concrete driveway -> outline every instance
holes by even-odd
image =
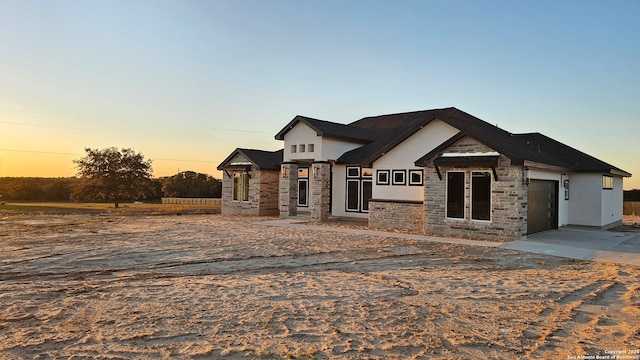
[[[514,242],[501,245],[499,247],[509,249],[576,259],[622,263],[640,265],[640,233],[572,228],[557,229],[534,234]]]

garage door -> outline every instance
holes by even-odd
[[[535,180],[531,180],[528,188],[527,233],[531,234],[551,229],[557,229],[558,219],[557,211],[558,207],[557,199],[558,189],[558,181]]]

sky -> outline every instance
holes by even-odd
[[[625,189],[640,188],[640,20],[640,1],[542,0],[531,1],[469,0],[378,1],[374,0],[228,0],[125,0],[67,1],[0,0],[0,176],[66,177],[77,174],[72,161],[84,155],[84,148],[132,148],[153,161],[153,176],[162,177],[189,170],[221,177],[215,167],[237,147],[276,150],[283,146],[273,136],[298,114],[346,124],[364,117],[453,106],[511,132],[540,132],[636,175],[625,180]]]

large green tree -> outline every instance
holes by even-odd
[[[145,160],[143,155],[129,148],[119,149],[115,147],[101,149],[85,148],[86,155],[80,159],[74,160],[80,180],[71,196],[72,200],[95,200],[113,202],[117,209],[121,201],[146,198],[151,184],[151,160]]]

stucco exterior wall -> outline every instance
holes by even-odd
[[[439,120],[434,120],[421,129],[378,159],[373,163],[374,175],[374,179],[372,195],[374,199],[386,199],[416,201],[422,201],[423,197],[423,186],[410,186],[408,181],[408,171],[406,175],[407,181],[405,185],[377,185],[375,179],[378,170],[422,170],[414,165],[414,162],[459,132],[459,130]]]
[[[621,223],[623,215],[623,178],[615,176],[613,178],[614,187],[610,190],[602,190],[601,227],[607,228]]]
[[[346,165],[338,165],[334,164],[332,168],[332,177],[331,181],[332,185],[331,214],[332,216],[343,217],[367,218],[369,213],[350,212],[346,211]]]
[[[283,161],[287,162],[300,160],[312,162],[313,161],[332,161],[336,159],[346,152],[362,146],[364,144],[345,141],[318,136],[315,131],[303,123],[297,123],[294,127],[287,132],[284,137],[284,148]],[[291,145],[296,145],[296,153],[291,152]],[[300,145],[305,145],[305,152],[300,151]],[[313,143],[313,152],[308,151]]]
[[[431,234],[497,241],[512,241],[518,239],[527,232],[527,211],[526,207],[527,197],[526,185],[523,184],[523,166],[511,166],[511,160],[504,156],[500,156],[496,170],[498,181],[492,177],[491,186],[491,213],[489,221],[471,220],[471,181],[471,171],[492,171],[491,169],[474,167],[455,168],[451,167],[441,167],[442,180],[439,178],[432,164],[428,166],[425,172],[424,203],[424,227],[426,233]],[[446,219],[446,171],[460,171],[465,172],[465,202],[464,219]],[[446,152],[488,152],[493,150],[471,138],[465,137],[447,149]]]
[[[575,174],[571,176],[570,187],[569,216],[569,224],[574,225],[593,226],[600,227],[602,224],[602,214],[601,210],[602,202],[602,174]]]

